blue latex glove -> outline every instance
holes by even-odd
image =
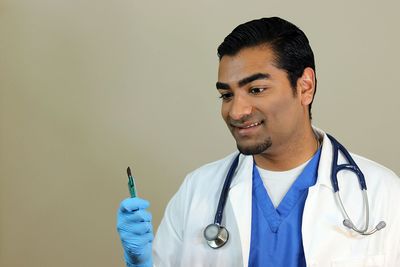
[[[143,199],[135,197],[136,198],[127,198],[121,202],[117,217],[117,227],[124,250],[124,255],[127,266],[145,267],[152,266],[152,252],[153,230],[151,221],[152,219],[151,213],[146,210],[149,206],[149,202]]]

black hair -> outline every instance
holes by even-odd
[[[310,67],[315,71],[315,66],[314,55],[306,35],[298,27],[291,23],[278,17],[272,17],[253,20],[242,24],[236,27],[224,40],[218,47],[218,55],[219,59],[226,55],[231,56],[235,55],[244,48],[257,47],[255,46],[266,45],[271,48],[275,55],[276,59],[276,66],[281,69],[286,71],[288,78],[293,90],[294,95],[296,95],[296,89],[297,81],[302,75],[305,68]],[[309,115],[311,120],[311,102],[309,106]],[[315,85],[315,93],[316,91],[316,83]]]

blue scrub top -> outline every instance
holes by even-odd
[[[319,149],[292,185],[276,209],[275,208],[266,190],[256,166],[253,162],[252,211],[252,221],[249,266],[298,267],[306,266],[301,233],[303,211],[308,192],[308,188],[316,183],[321,148]]]

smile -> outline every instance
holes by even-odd
[[[251,124],[246,126],[238,127],[239,128],[246,129],[257,126],[261,124],[261,122],[255,122],[257,123],[253,123]]]
[[[263,124],[263,121],[258,121],[260,122],[253,122],[249,123],[237,124],[238,125],[232,124],[233,128],[232,130],[234,130],[235,131],[237,135],[243,137],[252,135],[259,131],[259,126]]]

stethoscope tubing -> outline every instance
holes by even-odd
[[[327,135],[331,141],[333,149],[333,153],[331,173],[331,181],[334,192],[339,192],[339,187],[337,177],[337,173],[342,170],[348,170],[354,172],[357,176],[361,189],[362,190],[367,190],[367,188],[364,175],[349,153],[346,148],[337,141],[334,137],[329,134]],[[338,161],[339,151],[342,153],[348,162],[348,164],[342,164],[338,165]]]
[[[240,152],[235,158],[231,164],[231,165],[226,177],[221,193],[214,220],[214,224],[221,225],[223,214],[223,213],[228,196],[229,188],[231,184],[232,180],[234,176],[234,173],[238,165],[240,154]]]

